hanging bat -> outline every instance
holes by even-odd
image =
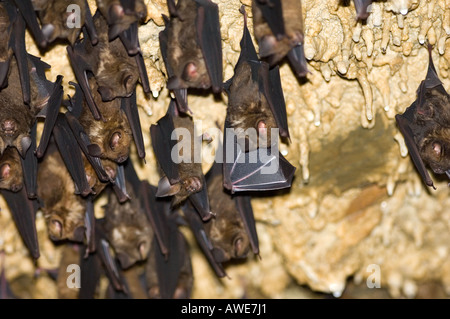
[[[303,46],[304,40],[304,31],[301,0],[267,0],[252,0],[252,8],[255,36],[259,44],[259,53],[261,57],[267,59],[271,67],[278,64],[286,55],[296,75],[303,78],[308,72]]]
[[[206,178],[210,203],[212,210],[216,212],[216,216],[205,224],[206,233],[208,234],[214,248],[213,254],[217,262],[225,262],[231,259],[246,257],[251,246],[254,254],[259,254],[259,247],[252,207],[248,196],[236,195],[232,197],[224,191],[223,187],[222,170],[222,165],[215,163],[207,174]]]
[[[47,42],[45,37],[40,27],[37,17],[36,13],[33,6],[32,0],[11,0],[15,5],[26,23],[31,33],[38,45],[41,49],[47,47]],[[39,0],[35,3],[42,3],[46,0]]]
[[[428,45],[429,57],[429,64],[426,78],[421,83],[417,91],[417,99],[407,108],[403,114],[397,114],[395,117],[399,128],[404,137],[410,156],[424,183],[428,186],[435,188],[426,168],[425,165],[429,166],[435,174],[442,174],[446,173],[450,179],[450,158],[447,154],[450,144],[449,136],[450,130],[450,98],[438,76],[432,60],[432,46]]]
[[[96,1],[98,9],[106,19],[109,26],[108,36],[109,40],[113,40],[123,32],[131,27],[131,25],[136,22],[143,22],[147,15],[147,7],[143,0],[132,0],[128,1],[120,0],[98,0]]]
[[[85,224],[86,202],[83,198],[75,194],[75,186],[72,178],[59,152],[54,144],[50,144],[46,155],[39,164],[37,180],[38,180],[38,196],[41,202],[42,209],[49,233],[51,239],[56,241],[66,239],[74,241],[81,242],[84,238],[86,228]]]
[[[168,83],[168,88],[174,91],[183,112],[187,111],[187,103],[181,97],[180,89],[195,88],[207,89],[211,87],[214,93],[221,93],[222,73],[222,56],[220,26],[218,10],[218,6],[209,0],[179,0],[175,6],[174,0],[169,0],[168,5],[171,16],[170,20],[165,17],[166,29],[159,34],[162,55],[164,60],[169,78]]]
[[[89,82],[92,89],[94,100],[99,108],[104,120],[97,121],[87,107],[84,107],[79,120],[80,123],[89,137],[91,144],[87,146],[90,155],[104,159],[108,159],[117,163],[121,163],[127,159],[129,154],[132,137],[132,132],[125,113],[121,108],[121,102],[118,98],[108,102],[103,102],[100,95],[97,91],[98,85],[92,77]]]
[[[108,202],[105,208],[104,227],[106,236],[114,250],[122,269],[126,269],[138,262],[146,259],[150,250],[153,235],[153,231],[145,213],[140,203],[140,199],[134,194],[133,187],[130,185],[127,189],[131,198],[130,200],[123,203],[120,203],[115,195],[109,191]]]
[[[244,11],[244,25],[243,36],[240,43],[241,49],[241,53],[238,62],[235,67],[235,73],[233,77],[225,83],[224,87],[229,98],[226,119],[230,126],[234,128],[238,135],[238,143],[246,150],[253,150],[259,147],[269,147],[273,144],[272,137],[272,129],[278,128],[281,136],[289,138],[289,134],[284,96],[282,90],[278,65],[270,70],[267,63],[259,61],[249,32],[247,27],[245,11]]]
[[[99,42],[94,46],[87,39],[78,40],[73,47],[67,47],[68,54],[77,80],[85,96],[88,106],[96,120],[101,119],[101,115],[91,92],[88,76],[91,72],[93,74],[97,83],[97,89],[101,96],[103,101],[110,101],[118,97],[129,97],[134,93],[137,82],[141,78],[145,94],[150,92],[145,66],[142,59],[142,55],[138,54],[133,57],[129,56],[119,38],[109,42],[107,34],[108,27],[105,19],[98,11],[94,16],[94,23],[96,28],[99,32],[98,36]]]
[[[201,160],[199,150],[201,141],[194,141],[199,138],[195,136],[193,121],[189,116],[178,113],[174,100],[172,100],[169,105],[166,115],[157,122],[157,124],[150,127],[151,138],[154,151],[164,175],[159,181],[158,188],[157,197],[173,196],[172,206],[178,205],[189,197],[195,207],[204,220],[208,220],[213,215],[210,211],[206,187],[201,165]],[[171,138],[172,132],[177,132],[177,145]],[[172,153],[177,154],[177,158],[172,160]],[[177,147],[177,152],[171,151]],[[174,161],[178,161],[177,165]]]
[[[169,252],[168,256],[162,254],[157,239],[153,240],[150,252],[146,265],[146,279],[149,297],[153,299],[157,298],[168,299],[184,299],[189,298],[191,293],[193,284],[192,269],[188,245],[183,235],[178,229],[176,213],[170,213],[167,216],[167,232],[170,234],[169,239]],[[165,214],[168,214],[166,210]]]

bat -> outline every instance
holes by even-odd
[[[271,67],[279,63],[286,55],[297,77],[305,77],[308,72],[307,65],[304,53],[304,31],[301,0],[252,0],[252,8],[255,36],[259,44],[259,53],[261,57],[267,59]]]
[[[147,7],[143,0],[132,0],[128,1],[120,0],[98,0],[96,1],[98,9],[105,18],[109,26],[108,36],[109,40],[113,40],[123,32],[129,29],[132,24],[139,21],[143,22],[147,15]]]
[[[129,268],[137,262],[147,259],[150,249],[153,236],[153,231],[145,213],[141,205],[139,198],[134,194],[133,187],[130,185],[127,189],[130,195],[131,199],[121,204],[115,195],[109,191],[108,202],[105,208],[104,227],[106,236],[108,240],[113,248],[123,270]]]
[[[212,89],[215,94],[222,91],[222,75],[223,71],[220,26],[218,11],[218,6],[209,0],[179,0],[175,6],[174,0],[169,0],[168,4],[171,15],[170,20],[165,17],[166,29],[159,34],[161,51],[169,78],[167,87],[174,92],[181,111],[187,112],[187,102],[183,99],[184,89],[191,88]]]
[[[15,5],[26,23],[32,35],[40,48],[44,48],[48,45],[45,37],[40,27],[35,10],[34,9],[32,0],[11,0]],[[37,0],[36,3],[41,3],[45,2],[45,0]]]
[[[200,141],[196,141],[193,122],[189,116],[178,113],[174,100],[172,100],[169,105],[166,115],[157,122],[157,125],[151,125],[150,130],[153,149],[162,170],[163,175],[158,184],[157,197],[173,196],[172,207],[177,206],[189,197],[195,207],[204,220],[208,220],[212,215],[209,206],[207,193],[204,176],[202,172],[200,156],[198,148]],[[177,132],[177,145],[170,139],[172,132]],[[172,160],[172,153],[177,154],[177,158]],[[177,152],[171,151],[175,148]]]
[[[48,230],[50,238],[55,241],[66,239],[78,242],[83,241],[86,229],[85,222],[86,206],[86,202],[82,197],[75,194],[75,186],[72,178],[60,154],[57,149],[54,143],[50,144],[46,155],[39,164],[37,177],[38,185],[37,191]]]
[[[9,147],[3,152],[0,158],[0,188],[3,189],[9,190],[13,192],[17,192],[22,189],[23,185],[23,175],[21,163],[20,156],[15,148]]]
[[[364,20],[366,20],[368,17],[370,13],[369,11],[368,13],[368,7],[372,4],[373,0],[353,0],[354,2],[355,7],[357,15],[357,19]]]
[[[110,101],[118,97],[130,97],[133,93],[139,78],[143,84],[144,91],[150,92],[149,87],[146,82],[148,78],[141,53],[133,57],[129,56],[120,39],[116,39],[110,42],[106,33],[108,27],[105,19],[98,11],[94,16],[94,23],[96,28],[99,32],[97,45],[93,46],[90,41],[84,39],[76,41],[73,47],[68,46],[67,49],[72,66],[77,80],[83,92],[90,110],[96,120],[101,119],[101,115],[92,95],[89,83],[88,75],[93,74],[97,83],[97,89],[101,96],[103,101]]]
[[[258,60],[246,23],[244,23],[244,32],[240,43],[241,47],[241,53],[235,68],[235,75],[223,85],[229,98],[225,123],[223,163],[224,177],[224,186],[232,192],[249,190],[260,191],[290,187],[295,169],[278,151],[272,151],[277,147],[278,135],[274,135],[275,128],[279,128],[279,134],[284,137],[289,137],[285,104],[279,74],[278,67],[269,70],[268,63]],[[265,171],[269,166],[273,168],[269,171]]]
[[[446,173],[450,179],[450,159],[447,154],[447,150],[450,146],[449,134],[450,118],[450,98],[438,76],[432,60],[432,46],[428,45],[429,57],[429,64],[426,78],[421,83],[417,91],[417,99],[407,108],[403,114],[397,114],[395,117],[399,128],[404,137],[410,156],[424,183],[428,186],[435,188],[432,180],[427,170],[425,165],[428,165],[435,174],[442,174]]]
[[[156,299],[156,298],[169,299],[184,299],[189,298],[191,293],[193,284],[192,268],[187,241],[178,229],[177,221],[178,213],[169,213],[169,209],[163,212],[167,217],[166,222],[167,232],[170,234],[169,239],[169,255],[162,254],[157,239],[153,240],[152,245],[145,269],[146,273],[146,280],[149,298]]]
[[[47,43],[51,43],[58,39],[67,39],[72,46],[78,38],[81,31],[81,27],[85,26],[94,45],[95,45],[98,40],[91,13],[88,4],[86,0],[51,0],[35,1],[31,0],[33,8],[36,11],[42,26],[42,33]]]
[[[243,148],[247,150],[253,150],[260,146],[259,141],[264,148],[272,145],[272,128],[278,128],[281,136],[289,138],[289,132],[287,120],[285,101],[282,89],[278,66],[269,70],[268,64],[259,60],[247,27],[245,11],[244,11],[244,26],[243,35],[240,43],[241,49],[241,53],[235,68],[234,76],[224,84],[225,91],[229,98],[226,119],[230,126],[236,129],[238,136],[242,137],[237,140]],[[249,129],[257,134],[245,135]]]
[[[92,77],[89,82],[92,89],[94,99],[103,117],[104,121],[97,121],[87,107],[84,107],[80,116],[79,121],[90,140],[91,144],[87,146],[90,155],[104,159],[108,159],[115,162],[120,163],[124,162],[128,157],[130,149],[130,145],[132,138],[132,132],[127,118],[125,113],[121,108],[121,102],[118,98],[108,102],[102,101],[100,94],[95,90],[99,87]]]
[[[232,197],[224,191],[223,187],[222,170],[222,165],[215,163],[207,174],[206,178],[210,203],[212,210],[216,212],[216,216],[205,224],[205,228],[213,246],[213,255],[217,262],[221,263],[233,259],[246,257],[251,247],[254,254],[259,254],[259,247],[258,240],[253,213],[250,201],[250,197],[241,195],[236,195]]]

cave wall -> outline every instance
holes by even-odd
[[[294,297],[316,297],[310,290],[341,296],[350,277],[356,284],[363,283],[372,273],[370,265],[379,265],[382,287],[387,289],[392,297],[415,297],[422,283],[437,282],[450,294],[450,217],[447,181],[433,176],[437,191],[427,189],[414,169],[394,119],[395,114],[401,113],[416,99],[416,89],[427,73],[428,57],[426,43],[434,44],[433,59],[444,87],[449,91],[450,43],[450,0],[397,0],[374,2],[372,12],[365,24],[357,21],[353,1],[347,6],[340,5],[338,0],[302,0],[305,31],[305,53],[310,71],[305,82],[297,80],[286,62],[280,69],[290,128],[291,142],[280,144],[281,153],[298,168],[290,191],[252,199],[261,249],[261,259],[255,257],[227,267],[229,278],[217,279],[186,228],[182,230],[190,240],[194,272],[193,298],[239,298],[245,295],[271,298]],[[168,14],[164,0],[148,0],[148,23],[140,27],[139,36],[150,80],[152,96],[146,98],[139,86],[138,101],[147,154],[146,164],[139,168],[139,176],[156,185],[158,176],[148,128],[166,113],[170,94],[165,88],[165,68],[159,52],[158,33],[164,28],[161,14]],[[22,296],[33,298],[56,298],[56,287],[47,276],[32,277],[37,267],[52,268],[58,265],[61,247],[56,246],[48,239],[42,214],[36,216],[41,255],[36,264],[30,259],[10,217],[5,202],[0,199],[0,249],[5,251],[6,275],[11,283],[31,282]],[[249,28],[252,35],[251,0],[212,0],[219,5],[223,52],[224,80],[230,78],[239,55],[243,24],[239,8],[243,3],[249,16]],[[203,130],[224,124],[227,96],[189,95],[194,121],[201,121]],[[48,78],[55,79],[57,74],[63,74],[65,93],[74,93],[67,83],[75,78],[69,65],[64,45],[58,45],[45,54],[40,54],[31,38],[27,35],[27,50],[52,65]],[[204,173],[210,165],[215,142],[204,148]],[[96,205],[96,214],[101,217],[105,199],[101,198]],[[93,13],[95,2],[89,1]],[[132,159],[137,158],[133,149]]]

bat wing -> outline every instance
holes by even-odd
[[[35,123],[31,130],[31,145],[27,151],[24,159],[20,156],[22,167],[25,187],[28,195],[28,198],[32,199],[37,197],[37,158],[34,154],[36,147],[36,134],[37,124]]]
[[[235,195],[234,198],[237,209],[244,223],[244,226],[249,238],[253,253],[256,255],[259,255],[259,242],[257,234],[254,216],[252,207],[250,199],[250,196],[242,195]]]
[[[202,188],[199,192],[193,193],[188,197],[190,201],[197,211],[201,217],[203,221],[207,221],[208,220],[213,216],[213,212],[211,212],[209,204],[208,194],[206,184],[205,177],[202,178],[202,183],[203,187]]]
[[[413,120],[414,114],[416,107],[416,102],[414,102],[403,114],[395,116],[398,126],[403,136],[411,158],[423,181],[426,185],[436,189],[430,176],[421,157],[417,146],[414,139],[414,134],[411,128],[411,124]]]
[[[56,81],[53,86],[53,90],[49,98],[47,105],[45,109],[45,123],[44,127],[38,147],[36,151],[36,155],[38,158],[42,158],[48,146],[52,132],[56,123],[62,101],[63,94],[62,79],[63,77],[59,75]]]
[[[87,32],[89,37],[92,44],[92,45],[96,45],[98,42],[98,37],[95,26],[93,21],[93,17],[88,4],[87,0],[85,0],[85,22],[84,26],[86,31]]]
[[[273,152],[269,149],[257,149],[248,152],[244,152],[236,141],[234,133],[230,130],[226,130],[224,140],[224,162],[223,166],[224,176],[224,187],[232,192],[249,191],[264,191],[281,189],[290,187],[295,171],[295,167],[290,164],[278,151]]]
[[[79,299],[92,299],[94,298],[101,275],[101,263],[100,259],[96,253],[92,254],[86,254],[86,252],[90,252],[86,246],[80,246],[80,270],[81,274],[80,282]]]
[[[152,226],[154,233],[155,238],[158,243],[159,249],[162,254],[167,257],[169,253],[169,234],[166,226],[167,222],[165,214],[163,214],[164,210],[167,210],[165,201],[161,200],[160,201],[156,200],[156,187],[150,184],[146,181],[141,182],[140,190],[135,194],[140,194],[141,201],[143,205],[146,214]]]
[[[173,119],[171,113],[175,106],[175,102],[172,100],[169,105],[169,109],[165,116],[158,120],[157,125],[152,125],[150,129],[152,144],[155,155],[161,167],[165,174],[168,178],[170,183],[173,184],[179,181],[179,176],[178,171],[176,166],[173,162],[171,158],[171,151],[175,145],[174,141],[171,139],[171,135],[175,128],[174,129]]]
[[[213,250],[214,248],[204,228],[204,224],[199,217],[197,212],[193,208],[192,206],[186,203],[183,208],[184,215],[196,239],[196,240],[208,261],[215,272],[217,276],[221,278],[227,275],[221,263],[217,262],[213,254]]]
[[[168,51],[167,47],[168,39],[168,30],[170,23],[169,19],[163,15],[166,27],[165,30],[161,31],[159,34],[160,48],[166,69],[169,80],[174,74],[173,70],[168,62]],[[185,113],[191,112],[187,104],[187,89],[172,89],[177,103],[177,107],[180,112]]]
[[[16,6],[19,10],[27,24],[34,38],[38,44],[40,48],[45,48],[47,44],[46,39],[41,29],[31,0],[13,0]]]
[[[85,49],[83,41],[86,40],[76,41],[73,48],[70,46],[67,47],[67,50],[71,64],[77,80],[80,86],[85,98],[89,108],[92,113],[95,120],[103,120],[97,106],[94,101],[90,88],[88,81],[87,73],[88,71],[92,72],[92,68],[84,57],[84,56],[88,54]]]
[[[263,92],[268,102],[276,122],[279,129],[279,134],[284,137],[290,138],[288,126],[286,108],[284,96],[282,88],[279,70],[279,65],[269,70],[267,64],[263,64],[267,67],[262,68],[264,71],[262,76],[259,76],[260,84],[259,86],[261,91]]]
[[[82,157],[81,151],[74,136],[64,115],[60,113],[57,118],[53,132],[54,138],[62,158],[75,184],[76,193],[86,196],[92,192],[87,180]]]
[[[121,108],[125,113],[129,122],[132,132],[138,155],[141,159],[145,159],[145,148],[143,139],[142,132],[136,100],[136,90],[130,97],[126,98],[122,98],[121,103]]]
[[[85,224],[86,230],[85,232],[87,245],[86,256],[90,253],[95,252],[96,248],[95,231],[95,216],[94,207],[92,199],[92,196],[88,196],[86,199],[86,205]]]
[[[190,258],[187,252],[187,244],[182,234],[178,230],[175,222],[169,220],[169,224],[168,226],[170,234],[169,241],[170,244],[169,249],[169,254],[167,258],[162,254],[160,249],[153,248],[155,255],[156,268],[161,298],[165,299],[169,299],[173,298],[178,283],[185,258]],[[152,245],[158,245],[158,241],[154,239]]]
[[[287,54],[288,60],[292,68],[298,77],[305,77],[309,72],[307,67],[307,63],[304,51],[304,47],[302,42],[292,48]]]
[[[196,25],[197,29],[198,43],[202,51],[205,62],[210,79],[213,92],[217,93],[221,92],[223,79],[222,50],[219,15],[218,10],[218,5],[208,0],[195,0],[197,3],[197,10]]]
[[[279,39],[280,39],[286,35],[285,27],[282,8],[282,0],[264,0],[266,1],[258,0],[252,2],[260,9],[265,21],[266,21],[273,34]]]
[[[11,215],[21,236],[31,255],[34,259],[38,259],[40,255],[35,220],[35,215],[38,207],[36,200],[30,200],[28,197],[24,187],[20,191],[15,193],[7,190],[1,190],[1,193],[5,199],[10,209]]]
[[[373,0],[354,0],[354,3],[357,14],[357,18],[363,20],[367,19],[370,13],[370,12],[367,11],[368,7],[368,6],[372,4]]]
[[[29,104],[31,100],[30,78],[29,74],[27,54],[25,42],[25,24],[21,16],[16,13],[13,24],[13,31],[11,35],[10,42],[11,40],[10,46],[14,53],[17,63],[22,88],[23,98],[25,104]]]
[[[127,191],[126,186],[126,182],[124,168],[122,164],[118,164],[120,165],[117,165],[116,173],[116,177],[113,184],[113,189],[117,197],[119,202],[122,203],[130,199],[130,197]]]

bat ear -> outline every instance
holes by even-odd
[[[138,247],[140,258],[141,260],[145,260],[147,257],[149,250],[149,246],[146,241],[143,241],[139,243]]]
[[[117,172],[116,174],[116,169],[109,165],[106,165],[104,168],[107,174],[111,180],[114,180],[116,178]]]
[[[120,132],[114,132],[111,137],[109,145],[111,149],[112,150],[114,151],[120,143],[120,140],[122,136]]]
[[[58,240],[62,239],[63,235],[63,225],[62,220],[58,217],[54,215],[53,215],[49,225],[48,225],[50,236],[54,239]]]
[[[244,234],[238,234],[240,235],[236,236],[233,243],[235,256],[239,258],[240,256],[241,258],[246,256],[249,250],[248,239]]]
[[[262,38],[260,42],[259,53],[261,57],[266,57],[271,55],[275,53],[276,45],[277,41],[275,37],[273,36],[266,36]]]
[[[0,179],[3,180],[9,178],[11,172],[11,168],[10,164],[6,163],[0,167]]]
[[[42,32],[47,42],[52,42],[54,39],[55,30],[55,26],[54,25],[49,23],[50,24],[45,24],[42,28]]]
[[[135,87],[136,80],[135,82],[133,75],[130,73],[124,77],[123,85],[127,93],[132,93]]]
[[[87,146],[89,154],[90,155],[96,157],[100,157],[102,156],[102,152],[100,146],[97,144],[91,144]]]
[[[173,185],[171,185],[167,176],[163,176],[160,180],[158,184],[158,188],[157,190],[156,197],[161,197],[172,196],[180,192],[181,188],[181,184],[177,183]]]
[[[194,80],[194,79],[198,78],[198,72],[197,67],[194,62],[190,62],[185,65],[182,75],[182,79],[186,81]]]

